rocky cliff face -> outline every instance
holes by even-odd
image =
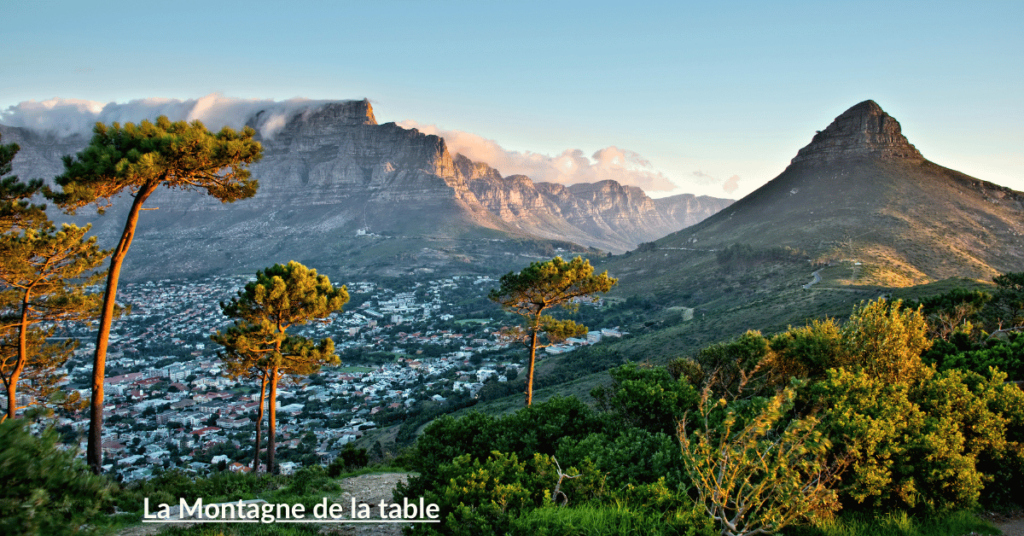
[[[526,176],[516,175],[505,177],[485,164],[472,162],[462,155],[455,155],[456,166],[467,180],[470,189],[485,207],[503,219],[530,233],[547,238],[559,237],[606,250],[620,252],[635,248],[637,244],[655,239],[702,220],[733,201],[711,198],[703,203],[681,201],[687,196],[675,196],[664,201],[651,199],[639,188],[621,185],[613,180],[567,186],[550,183],[536,183]]]
[[[838,117],[824,130],[817,133],[810,144],[799,151],[791,163],[806,162],[830,163],[853,158],[871,158],[882,160],[924,161],[923,155],[902,135],[899,122],[884,112],[878,104],[871,100],[867,100],[852,107]]]

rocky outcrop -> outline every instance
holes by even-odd
[[[854,158],[871,158],[882,160],[924,161],[923,155],[902,135],[900,123],[884,112],[878,104],[871,100],[867,100],[852,107],[839,116],[824,130],[817,133],[810,144],[799,151],[791,163],[806,162],[816,162],[827,163]]]

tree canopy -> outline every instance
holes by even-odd
[[[95,283],[104,274],[93,272],[110,254],[98,248],[95,237],[86,238],[89,227],[82,228],[65,224],[59,232],[48,222],[42,229],[27,229],[22,232],[11,232],[0,235],[0,295],[6,310],[0,322],[0,376],[8,392],[8,418],[15,417],[17,385],[23,374],[35,384],[32,395],[45,396],[58,378],[54,371],[68,359],[75,344],[45,343],[46,339],[55,333],[54,322],[86,320],[98,311],[100,294],[86,293],[85,288]]]

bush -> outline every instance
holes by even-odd
[[[853,462],[841,488],[845,508],[865,507],[879,511],[901,508],[940,510],[972,507],[977,504],[987,481],[998,478],[988,499],[998,501],[998,495],[1021,490],[1024,464],[1020,441],[1024,425],[1024,394],[998,374],[986,379],[974,373],[956,370],[936,373],[930,368],[924,368],[925,379],[916,384],[890,383],[863,370],[852,372],[841,368],[830,371],[829,377],[814,388],[815,396],[824,409],[823,421],[839,452]]]
[[[607,475],[607,484],[612,489],[621,489],[631,484],[636,485],[653,484],[661,480],[672,489],[678,489],[683,485],[682,460],[678,441],[661,432],[655,433],[641,429],[629,428],[613,438],[605,434],[592,434],[582,439],[568,437],[559,442],[557,458],[564,464],[577,465],[588,459],[593,461],[596,467]]]
[[[111,497],[113,486],[107,479],[93,474],[85,464],[75,458],[75,451],[58,449],[56,445],[58,434],[52,429],[48,429],[38,439],[31,434],[24,419],[10,419],[0,424],[0,496],[0,533],[25,535],[44,534],[80,534],[88,531],[84,526],[91,521]]]
[[[369,463],[369,458],[367,449],[363,448],[356,448],[350,443],[346,443],[338,456],[330,464],[327,469],[327,475],[333,478],[337,477],[346,472],[350,472],[363,467]]]
[[[602,418],[582,402],[575,398],[556,397],[547,401],[522,409],[511,415],[498,418],[479,413],[473,413],[458,419],[447,416],[439,418],[427,427],[408,456],[413,470],[422,474],[432,474],[435,467],[468,453],[472,459],[483,460],[494,450],[510,453],[515,453],[528,459],[535,453],[554,455],[560,439],[567,437],[583,438],[592,433],[604,432],[607,426]]]
[[[437,504],[442,521],[440,525],[418,525],[411,532],[422,534],[447,534],[473,536],[505,534],[509,532],[513,518],[526,511],[553,504],[552,495],[557,486],[567,501],[574,503],[603,498],[606,494],[603,476],[589,463],[584,464],[581,472],[574,467],[566,467],[563,474],[571,478],[560,479],[558,465],[551,456],[535,454],[529,462],[520,462],[516,455],[495,451],[484,461],[472,459],[470,455],[464,455],[436,468],[438,480],[447,483],[423,494],[427,503]],[[397,495],[403,491],[400,485]]]
[[[674,434],[677,422],[682,419],[686,412],[696,406],[699,396],[685,377],[675,378],[663,367],[641,367],[632,362],[609,371],[614,381],[610,388],[596,387],[590,392],[600,407],[622,421],[625,425],[644,429],[652,433]]]

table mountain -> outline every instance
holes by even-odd
[[[682,228],[680,203],[665,202],[664,216],[656,203],[640,190],[609,181],[592,185],[537,185],[524,176],[502,178],[495,170],[457,155],[453,158],[442,138],[392,124],[378,124],[368,100],[323,104],[295,114],[279,125],[262,112],[249,119],[264,147],[264,159],[250,168],[261,185],[255,198],[226,204],[199,193],[159,190],[146,203],[157,210],[143,212],[126,269],[126,277],[153,277],[234,271],[242,273],[295,258],[329,273],[340,271],[399,273],[436,269],[446,264],[521,265],[515,254],[536,258],[566,250],[585,251],[588,246],[620,252]],[[0,125],[3,143],[19,143],[21,150],[14,162],[15,173],[25,179],[35,177],[51,178],[64,170],[59,157],[80,151],[89,141],[85,135],[60,136]],[[81,216],[73,220],[92,223],[102,244],[112,245],[122,229],[127,203],[123,197],[103,216]],[[709,200],[686,214],[694,220],[729,201]]]

